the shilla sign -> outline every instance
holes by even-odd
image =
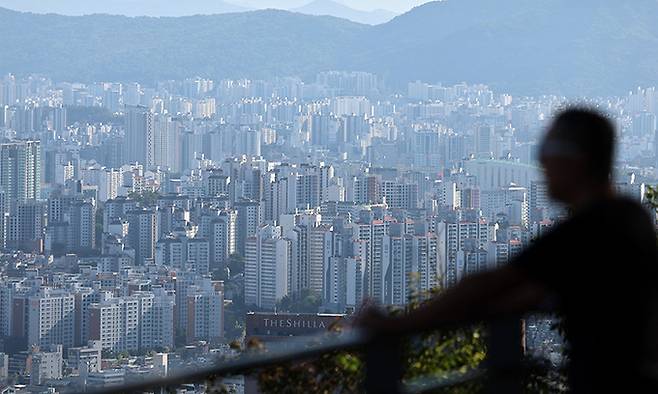
[[[328,330],[332,325],[337,323],[343,319],[343,315],[309,314],[286,314],[264,313],[248,313],[246,321],[247,335],[266,336],[287,336],[308,335],[322,332]]]
[[[323,320],[317,319],[290,318],[284,319],[276,318],[272,319],[268,318],[263,318],[263,324],[264,328],[304,328],[323,329],[327,328],[326,324]]]

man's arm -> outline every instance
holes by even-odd
[[[540,284],[530,279],[521,269],[514,265],[509,265],[498,269],[473,275],[465,278],[453,287],[448,289],[426,304],[404,316],[392,318],[377,317],[374,313],[364,317],[364,325],[376,331],[393,334],[403,332],[420,331],[450,324],[465,324],[491,318],[522,313],[540,305],[547,295],[545,288]]]

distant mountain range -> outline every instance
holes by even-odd
[[[402,86],[406,81],[420,79],[432,82],[481,82],[520,93],[606,94],[623,92],[639,85],[658,84],[658,2],[654,0],[624,0],[608,1],[586,0],[546,0],[541,2],[522,0],[446,0],[425,4],[382,25],[370,26],[332,17],[306,15],[284,11],[270,10],[217,15],[173,18],[132,18],[102,15],[78,17],[29,14],[0,9],[0,36],[3,42],[0,60],[0,72],[43,73],[65,80],[131,80],[150,81],[199,75],[213,77],[248,77],[255,78],[292,75],[311,77],[318,71],[337,69],[371,71],[384,76],[390,83]]]
[[[29,12],[42,14],[49,13],[71,16],[78,16],[96,14],[102,14],[132,16],[173,17],[199,15],[207,15],[242,12],[260,9],[277,7],[267,6],[267,2],[260,2],[261,6],[256,6],[257,2],[247,3],[253,6],[240,6],[228,1],[216,0],[118,0],[104,1],[82,0],[59,0],[55,1],[33,0],[0,0],[0,7],[25,12]],[[291,7],[289,11],[310,15],[321,15],[332,16],[350,20],[355,22],[374,25],[386,22],[397,15],[393,12],[381,9],[370,11],[357,10],[332,0],[314,0],[299,7]]]
[[[309,15],[326,16],[332,16],[341,18],[360,23],[372,25],[376,25],[387,22],[397,16],[393,12],[381,9],[370,11],[364,11],[356,10],[340,3],[330,0],[316,0],[301,7],[292,9],[291,11]]]

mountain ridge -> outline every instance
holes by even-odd
[[[357,10],[346,5],[332,0],[314,0],[301,7],[290,9],[290,11],[309,15],[323,16],[324,15],[337,17],[364,24],[375,25],[381,24],[389,21],[398,15],[386,10],[380,9],[369,11],[365,11]]]
[[[530,94],[547,93],[578,95],[604,95],[622,92],[640,85],[658,84],[658,3],[654,0],[621,0],[612,4],[583,0],[577,4],[564,0],[548,0],[539,4],[518,0],[505,0],[492,4],[482,0],[446,0],[422,5],[383,24],[370,26],[332,17],[306,15],[284,11],[268,10],[216,15],[173,18],[131,18],[97,15],[78,17],[30,14],[0,9],[0,36],[5,38],[0,72],[41,73],[65,80],[131,80],[150,81],[199,75],[217,78],[267,78],[277,76],[296,75],[312,79],[316,72],[339,69],[375,72],[397,87],[403,87],[405,82],[418,79],[430,82],[480,82],[511,91]]]
[[[396,13],[383,9],[367,10],[359,10],[342,3],[332,0],[312,0],[300,6],[290,8],[272,7],[250,7],[223,0],[189,0],[185,2],[174,2],[170,0],[117,0],[102,3],[85,0],[59,0],[55,2],[45,3],[41,0],[0,0],[0,7],[22,12],[29,12],[37,14],[56,14],[64,16],[86,16],[102,14],[132,17],[175,17],[232,13],[271,9],[278,9],[310,15],[326,15],[350,20],[354,22],[374,25],[384,23],[395,17]]]

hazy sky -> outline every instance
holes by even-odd
[[[226,12],[227,6],[220,3],[242,6],[253,9],[270,8],[289,9],[298,8],[315,0],[176,0],[39,0],[0,0],[0,6],[22,11],[28,11],[40,13],[52,12],[73,15],[92,13],[116,13],[128,15],[176,15],[181,14]],[[400,14],[429,0],[332,0],[358,10],[370,11],[377,9],[385,9]]]

